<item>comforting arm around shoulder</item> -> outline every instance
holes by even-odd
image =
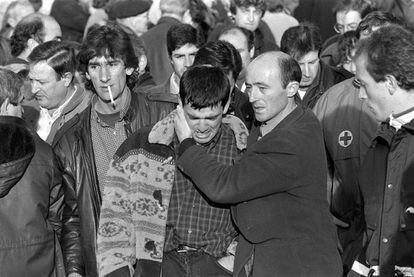
[[[247,151],[244,155],[238,162],[231,166],[219,164],[215,158],[206,153],[203,147],[194,145],[185,150],[178,160],[178,166],[185,174],[189,175],[197,187],[201,190],[213,201],[220,203],[236,203],[288,190],[295,185],[294,181],[297,173],[295,169],[298,162],[298,156],[293,152],[286,149],[287,151],[278,150],[263,152],[258,148],[254,151]]]

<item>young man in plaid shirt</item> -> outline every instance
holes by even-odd
[[[217,260],[225,256],[227,249],[237,234],[232,223],[229,206],[216,204],[207,199],[194,185],[192,181],[177,168],[174,181],[168,213],[164,251],[164,256],[162,266],[163,276],[231,276],[231,272],[220,265]],[[223,117],[229,106],[229,97],[230,85],[227,77],[222,70],[216,67],[204,66],[197,66],[184,73],[180,83],[180,95],[187,121],[194,134],[194,139],[198,144],[203,146],[216,158],[217,162],[231,165],[241,152],[239,148],[245,147],[237,144],[234,131],[226,124],[222,124]]]

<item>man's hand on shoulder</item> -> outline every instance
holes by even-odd
[[[182,102],[181,104],[181,100],[178,106],[177,106],[175,119],[174,120],[174,125],[176,134],[180,142],[181,143],[184,139],[193,137],[192,136],[192,132],[187,122],[185,117]]]

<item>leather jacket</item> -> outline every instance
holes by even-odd
[[[353,74],[341,69],[331,67],[327,65],[320,61],[320,67],[317,75],[315,79],[307,91],[305,95],[301,101],[297,93],[295,96],[296,101],[306,107],[313,109],[318,100],[328,89],[336,84],[341,82],[354,76]]]
[[[52,145],[58,157],[63,173],[63,183],[65,191],[65,208],[63,216],[62,246],[64,255],[67,274],[75,272],[85,276],[98,276],[96,258],[96,241],[102,197],[98,182],[91,131],[91,113],[92,103],[86,109],[64,125],[58,132]],[[131,102],[129,108],[124,117],[126,133],[127,137],[142,127],[158,121],[157,115],[164,112],[160,109],[159,113],[149,111],[148,99],[143,93],[131,92]]]

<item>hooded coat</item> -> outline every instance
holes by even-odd
[[[57,166],[51,147],[39,138],[21,118],[8,116],[0,116],[0,233],[0,276],[65,276],[62,256],[59,243],[59,238],[61,227],[61,216],[63,208],[63,191],[61,185],[61,174]]]

